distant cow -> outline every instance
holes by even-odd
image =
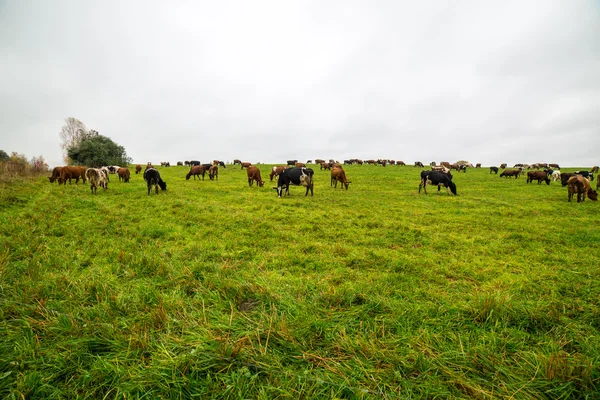
[[[460,172],[460,171],[464,171],[462,172],[466,173],[466,169],[467,169],[466,165],[462,164],[453,163],[455,164],[450,164],[450,166],[448,167],[450,170],[454,169]]]
[[[423,163],[419,161],[417,161],[414,163],[414,167],[424,167]]]
[[[85,173],[85,175],[89,181],[92,194],[97,194],[97,188],[100,187],[104,188],[106,190],[108,185],[105,174],[99,169],[93,168],[88,168]]]
[[[270,181],[273,181],[273,178],[277,176],[284,170],[289,168],[289,166],[285,165],[287,166],[273,166],[270,173]]]
[[[100,168],[101,171],[104,175],[107,182],[110,182],[110,177],[109,179],[110,172],[108,167],[104,166]]]
[[[498,174],[499,169],[497,168],[499,167],[491,166],[490,169],[490,174],[495,173],[493,174]]]
[[[568,182],[568,181],[571,177],[575,175],[574,173],[561,173],[560,180],[561,178],[561,186],[563,187],[567,186]]]
[[[243,162],[239,163],[241,164],[241,169],[250,167],[252,164],[249,162]]]
[[[177,161],[176,165],[179,166],[183,166],[184,165],[183,162],[179,161]]]
[[[401,166],[405,166],[406,164],[402,161],[398,161],[397,160],[396,165]]]
[[[191,166],[197,166],[201,164],[201,162],[197,160],[191,160],[193,161],[188,161],[188,165]]]
[[[505,169],[500,175],[500,177],[510,177],[514,176],[516,180],[522,172],[521,169]]]
[[[288,166],[293,166],[291,167],[295,166],[295,164],[299,161],[297,160],[287,160],[287,162],[286,162]]]
[[[223,161],[218,161],[218,166],[220,166],[224,168],[226,168],[225,162]]]
[[[347,180],[345,173],[345,171],[341,168],[333,168],[331,171],[331,185],[337,188],[337,183],[340,182],[342,183],[342,189],[344,186],[347,191],[349,185],[351,182]]]
[[[218,180],[218,173],[219,167],[218,165],[214,165],[210,167],[208,171],[210,180]]]
[[[253,166],[249,166],[247,169],[247,173],[248,181],[249,186],[252,186],[254,181],[256,181],[257,185],[257,186],[262,187],[264,186],[264,181],[262,180],[260,171],[257,167]]]
[[[186,176],[186,180],[189,180],[192,175],[194,179],[195,180],[197,176],[199,180],[201,175],[202,176],[202,180],[204,180],[206,169],[203,165],[195,165],[197,166],[192,166],[190,170],[187,174]]]
[[[549,165],[548,163],[548,167],[558,169],[560,169],[560,166],[559,165],[554,163],[550,163]]]
[[[599,167],[598,166],[594,166],[590,171],[592,173],[598,173],[599,169]]]
[[[477,163],[475,166],[475,168],[481,168],[481,163]]]
[[[315,164],[320,164],[325,162],[325,160],[321,159],[315,159]]]
[[[568,201],[570,202],[573,195],[577,193],[577,202],[583,202],[586,196],[593,201],[597,201],[598,197],[597,191],[593,190],[592,189],[588,180],[583,177],[579,175],[575,175],[568,179]]]
[[[526,183],[530,183],[537,179],[539,185],[542,181],[546,182],[547,185],[550,185],[550,180],[547,173],[544,171],[531,171],[527,172],[527,179]]]
[[[76,185],[81,177],[83,183],[86,183],[86,179],[85,174],[86,168],[79,166],[64,166],[61,170],[61,174],[59,180],[59,184],[66,184],[67,179],[71,185],[72,179],[76,179],[75,180]]]
[[[118,178],[119,176],[119,181],[122,180],[126,183],[129,182],[130,178],[130,170],[127,168],[120,168],[117,170]]]
[[[278,198],[285,194],[289,195],[289,185],[303,186],[306,187],[305,197],[310,190],[312,197],[313,195],[313,179],[314,171],[310,168],[291,168],[283,171],[278,178],[278,186],[273,188],[277,191]]]
[[[552,180],[555,182],[561,179],[561,172],[557,170],[555,170],[552,174]]]
[[[333,164],[329,162],[324,162],[320,164],[320,170],[324,170],[323,169],[327,170],[331,170],[331,168]]]
[[[580,175],[592,181],[594,180],[594,174],[589,171],[574,171],[574,172],[576,175]]]
[[[507,165],[506,163],[503,163],[500,165],[500,169],[506,169]]]
[[[60,183],[60,179],[62,170],[63,167],[56,167],[54,168],[53,168],[51,177],[48,177],[50,183],[54,183],[57,179]]]
[[[297,162],[294,165],[294,167],[298,168],[305,167],[306,167],[306,164],[305,163]]]
[[[234,159],[233,161],[233,165],[241,164],[242,163],[241,160],[237,159]]]
[[[139,174],[142,168],[143,167],[139,164],[137,164],[135,168],[135,173],[138,174]]]
[[[160,174],[158,170],[154,168],[151,168],[144,171],[144,175],[143,176],[145,181],[147,182],[148,194],[149,196],[153,185],[157,195],[159,186],[163,191],[167,189],[166,182],[161,179]]]
[[[446,173],[438,171],[421,171],[421,181],[419,185],[419,194],[423,187],[425,194],[427,194],[426,186],[430,184],[438,186],[438,195],[442,186],[443,186],[447,189],[448,195],[452,194],[457,195],[456,185],[452,181],[450,177]]]

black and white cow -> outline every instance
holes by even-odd
[[[150,195],[151,189],[154,185],[156,194],[158,194],[158,189],[159,185],[163,191],[167,189],[166,183],[161,179],[160,174],[158,170],[154,168],[150,168],[145,170],[143,175],[144,179],[147,183],[148,195]]]
[[[285,194],[289,195],[289,185],[303,186],[306,187],[306,191],[305,196],[308,195],[309,189],[312,197],[313,195],[313,179],[314,171],[310,168],[300,167],[298,168],[291,168],[283,170],[278,177],[278,186],[273,188],[277,191],[278,198]]]
[[[588,171],[574,171],[574,174],[582,176],[588,179],[589,180],[593,181],[594,179],[594,174]]]
[[[444,186],[447,190],[449,196],[451,191],[453,195],[457,195],[456,185],[453,183],[451,178],[446,173],[439,171],[430,171],[426,170],[421,172],[421,181],[419,187],[419,194],[422,187],[427,195],[426,186],[429,184],[438,186],[438,194],[439,194],[441,186]]]

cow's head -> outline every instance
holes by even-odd
[[[258,183],[259,187],[263,187],[265,182],[261,180],[262,181],[258,181]]]
[[[167,185],[165,181],[160,180],[158,183],[162,191],[167,190]]]
[[[549,179],[548,177],[543,180],[545,181],[547,185],[550,185],[550,177]]]
[[[588,191],[587,195],[590,200],[594,201],[598,201],[598,194],[596,190],[592,190],[591,187]]]
[[[455,184],[451,181],[450,180],[449,187],[451,192],[455,195],[457,195],[457,189]]]

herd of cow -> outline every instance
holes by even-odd
[[[576,193],[578,203],[587,197],[596,202],[598,197],[597,190],[592,189],[590,182],[594,180],[594,174],[598,172],[597,165],[589,171],[577,171],[570,173],[561,173],[559,165],[555,164],[538,163],[533,165],[517,164],[509,170],[506,164],[501,164],[499,168],[494,166],[490,167],[490,174],[497,174],[501,168],[500,177],[512,177],[516,179],[528,169],[534,169],[526,172],[528,184],[535,181],[549,185],[551,181],[561,181],[562,186],[568,186],[568,202]],[[51,183],[57,181],[61,184],[71,183],[73,178],[77,184],[80,178],[84,182],[89,181],[92,193],[96,194],[98,186],[107,190],[111,174],[116,174],[120,181],[130,182],[130,171],[127,167],[109,166],[98,168],[87,168],[79,166],[54,167],[50,179]],[[278,198],[289,194],[289,187],[293,185],[306,187],[305,197],[309,192],[313,195],[313,182],[314,170],[305,166],[313,162],[302,163],[297,160],[288,160],[286,165],[272,167],[269,176],[271,181],[277,177],[277,186],[272,188],[277,191]],[[423,188],[426,195],[428,185],[438,186],[438,195],[442,187],[446,188],[448,194],[458,195],[456,185],[452,180],[452,170],[466,172],[467,168],[480,168],[481,164],[473,165],[465,161],[455,163],[441,162],[439,166],[434,162],[430,163],[431,170],[423,170],[420,175],[419,194]],[[391,160],[368,160],[364,162],[358,159],[344,160],[343,165],[336,161],[316,159],[315,163],[321,166],[321,170],[331,170],[330,185],[336,187],[339,182],[347,190],[351,182],[347,179],[343,166],[355,164],[396,165],[407,165],[403,162]],[[177,166],[189,166],[190,169],[186,176],[186,181],[192,177],[204,180],[205,174],[212,180],[217,180],[219,167],[227,168],[223,161],[215,160],[211,163],[202,163],[198,161],[177,162]],[[162,180],[158,170],[148,163],[143,173],[149,195],[153,187],[158,195],[158,187],[166,191],[166,182]],[[254,182],[260,187],[265,186],[259,169],[251,163],[235,159],[233,163],[247,169],[248,185],[253,186]],[[143,165],[137,164],[134,172],[139,175]],[[161,162],[161,167],[170,167],[170,162]],[[414,167],[424,167],[423,163],[416,161]],[[597,179],[596,189],[600,188],[600,179]]]

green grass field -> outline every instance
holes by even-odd
[[[600,222],[598,202],[567,203],[567,189],[554,182],[550,186],[491,175],[486,168],[454,174],[459,196],[418,194],[419,168],[365,165],[344,167],[351,183],[349,191],[330,188],[329,171],[315,170],[315,196],[304,197],[304,188],[292,187],[290,197],[278,199],[269,181],[263,188],[248,187],[245,170],[231,166],[219,169],[219,181],[185,181],[186,167],[159,168],[169,190],[148,196],[142,176],[133,174],[130,183],[120,183],[113,174],[108,189],[92,196],[88,185],[51,185],[45,177],[2,186],[0,199],[0,398],[25,398],[327,398],[600,398]],[[268,180],[269,165],[259,165],[264,179]]]

